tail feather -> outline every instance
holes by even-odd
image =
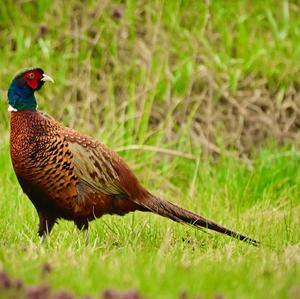
[[[245,235],[238,233],[220,225],[195,213],[180,207],[175,204],[150,194],[146,199],[139,203],[151,211],[155,213],[168,218],[174,221],[191,225],[198,228],[202,227],[207,228],[232,237],[249,243],[255,246],[259,246],[259,241],[248,237]]]

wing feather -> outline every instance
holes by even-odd
[[[122,186],[120,180],[118,172],[118,157],[113,152],[97,141],[89,137],[83,136],[71,129],[65,136],[68,142],[68,146],[72,154],[73,158],[74,171],[80,182],[78,188],[84,193],[93,193],[100,192],[109,195],[119,195],[127,193]]]

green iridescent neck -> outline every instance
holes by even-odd
[[[29,87],[18,80],[13,80],[9,88],[8,93],[8,102],[11,110],[14,111],[20,111],[28,109],[32,110],[36,110],[37,106],[37,103],[35,98],[34,91],[29,88]]]

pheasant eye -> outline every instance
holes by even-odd
[[[32,79],[36,76],[35,75],[34,73],[29,73],[27,77],[31,80]]]

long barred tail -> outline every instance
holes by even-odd
[[[168,201],[162,199],[150,194],[146,199],[139,203],[151,211],[155,213],[168,218],[172,220],[177,222],[189,224],[195,227],[201,227],[210,229],[218,232],[249,243],[255,246],[259,246],[259,241],[248,237],[242,234],[235,232],[220,225],[214,222],[188,210],[182,208]]]

